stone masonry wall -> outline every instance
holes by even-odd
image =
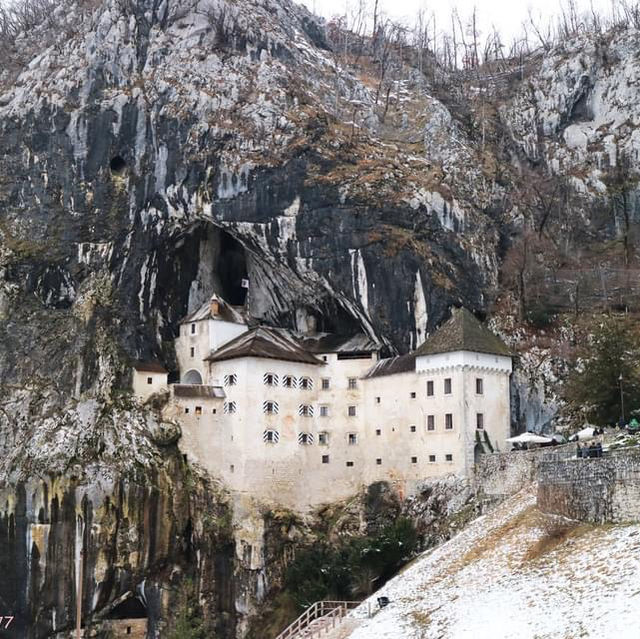
[[[640,520],[640,452],[621,451],[608,457],[596,459],[569,459],[553,461],[540,461],[538,468],[538,489],[537,504],[542,511],[566,516],[575,519],[597,523],[609,522],[620,523]]]
[[[514,494],[527,485],[535,481],[538,464],[542,457],[551,451],[563,453],[576,447],[574,443],[569,445],[550,448],[542,448],[526,451],[518,451],[488,454],[481,456],[475,466],[474,475],[474,483],[477,491],[481,492],[488,496],[500,497]]]

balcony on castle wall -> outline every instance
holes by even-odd
[[[226,394],[223,387],[219,385],[191,384],[185,384],[178,383],[168,385],[173,398],[177,400],[199,398],[207,400],[221,400],[225,398]]]

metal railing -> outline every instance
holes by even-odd
[[[318,601],[310,606],[291,624],[276,637],[276,639],[311,639],[329,631],[338,626],[349,611],[355,608],[362,603],[358,601]]]

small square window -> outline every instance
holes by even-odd
[[[354,466],[354,462],[352,461],[346,461],[346,466],[348,467],[352,467]]]
[[[217,413],[217,409],[215,408],[212,409],[212,414],[216,414]]]
[[[196,332],[196,325],[197,324],[193,323],[191,325],[191,334],[195,334]]]
[[[433,380],[428,380],[427,383],[427,396],[433,396],[434,394],[434,384]]]
[[[381,398],[380,397],[376,397],[375,399],[375,403],[378,404],[382,403],[381,402]]]
[[[190,349],[190,357],[192,357],[192,359],[195,355],[195,349],[196,348],[192,347]]]
[[[328,417],[329,415],[329,406],[325,405],[321,405],[320,408],[320,416],[323,417]]]
[[[381,429],[376,429],[376,436],[380,436],[381,434]]]
[[[413,464],[417,464],[418,458],[414,456],[412,457],[411,458],[411,463]]]
[[[432,463],[436,462],[436,455],[429,455],[429,462]]]
[[[410,395],[411,398],[414,399],[416,398],[416,392],[411,392]]]
[[[427,418],[427,431],[435,431],[435,416],[433,415],[428,415]]]
[[[330,389],[330,379],[328,378],[323,378],[321,388],[322,386],[322,390],[326,390]]]
[[[131,634],[132,627],[131,626],[127,626],[126,630],[126,634],[128,635],[132,635]]]
[[[453,428],[453,415],[451,414],[446,414],[445,417],[445,429],[448,430],[452,430]]]
[[[414,425],[410,425],[410,432],[416,432],[416,426]]]
[[[322,455],[322,463],[324,464],[328,464],[329,462],[329,455]]]
[[[348,416],[356,416],[356,406],[349,406],[348,409]]]
[[[153,381],[153,378],[151,377],[147,377],[147,383],[148,385],[152,385]]]
[[[377,458],[376,461],[376,465],[380,465],[382,464],[382,460],[381,458]]]
[[[186,406],[184,410],[185,414],[188,414],[189,412],[189,408],[187,407]]]
[[[329,437],[328,433],[324,432],[320,432],[318,435],[318,441],[319,445],[327,445],[329,441]]]
[[[348,389],[352,390],[357,388],[357,378],[348,378]]]
[[[483,378],[476,378],[476,394],[481,395],[483,394]]]
[[[195,409],[195,414],[198,415],[202,415],[202,407],[200,406],[196,406]]]
[[[348,436],[348,443],[349,445],[353,445],[357,444],[357,434],[355,433],[349,433]]]
[[[484,428],[484,421],[483,414],[481,413],[477,413],[476,417],[477,427],[478,430],[483,430]]]
[[[452,462],[453,460],[453,455],[451,454],[446,454],[445,456],[445,460],[448,462]]]
[[[445,378],[444,381],[444,394],[451,394],[452,390],[452,382],[451,378]]]

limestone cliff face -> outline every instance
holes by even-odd
[[[599,193],[599,167],[616,143],[634,151],[637,135],[636,69],[630,62],[638,37],[628,32],[601,45],[582,40],[564,44],[495,109],[495,129],[480,127],[473,112],[464,118],[436,97],[424,76],[409,67],[396,83],[388,113],[375,102],[375,81],[341,65],[328,45],[322,23],[290,0],[72,0],[16,44],[34,53],[16,73],[0,69],[0,446],[0,538],[0,602],[34,623],[32,636],[40,637],[71,622],[72,554],[79,546],[78,517],[84,522],[82,543],[87,553],[85,613],[98,617],[126,592],[144,587],[156,635],[171,603],[170,592],[177,575],[188,574],[204,602],[207,623],[223,637],[236,634],[235,615],[249,615],[272,584],[206,517],[224,518],[226,500],[205,483],[193,491],[175,444],[180,431],[127,398],[131,360],[160,358],[171,368],[177,321],[215,291],[233,303],[246,303],[253,318],[266,322],[344,332],[362,329],[400,353],[418,345],[455,302],[485,311],[499,292],[499,262],[522,216],[513,193],[519,161],[591,169],[573,185],[579,197],[572,218],[593,229],[585,201]],[[605,238],[616,237],[618,225],[600,228]],[[523,413],[541,402],[523,396]]]

